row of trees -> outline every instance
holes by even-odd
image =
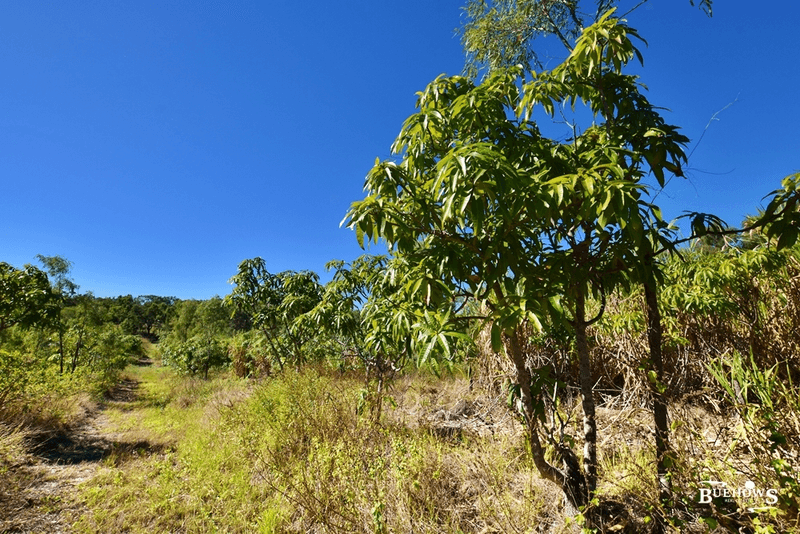
[[[100,392],[113,385],[120,371],[134,358],[144,357],[144,340],[156,342],[163,337],[166,341],[165,346],[186,341],[201,332],[206,336],[232,335],[233,321],[219,298],[202,301],[182,301],[175,298],[151,295],[135,297],[98,298],[89,293],[82,294],[70,276],[72,263],[62,257],[38,255],[39,266],[32,265],[16,268],[6,263],[0,263],[0,410],[5,401],[21,400],[35,388],[44,391],[65,378],[73,380],[75,387],[88,387]]]
[[[133,324],[128,321],[129,331],[122,327],[125,320],[121,304],[108,299],[95,299],[90,295],[79,295],[78,287],[69,277],[71,262],[58,256],[49,257],[39,255],[38,259],[42,267],[27,265],[20,269],[0,262],[0,411],[7,407],[5,403],[21,400],[34,389],[47,392],[56,386],[64,376],[84,378],[99,391],[113,384],[119,371],[128,363],[129,357],[142,353],[142,344]]]
[[[325,288],[320,284],[318,275],[307,271],[270,274],[261,258],[243,261],[231,282],[235,284],[234,292],[224,299],[217,297],[201,301],[155,296],[100,298],[81,293],[70,277],[71,263],[62,257],[37,256],[40,266],[27,265],[20,269],[0,262],[0,344],[6,376],[32,375],[46,368],[58,375],[72,375],[100,370],[117,371],[133,357],[142,355],[142,339],[156,342],[163,361],[186,373],[207,376],[210,369],[232,363],[241,376],[264,374],[287,365],[296,366],[334,354],[345,353],[345,359],[372,361],[381,369],[385,367],[382,357],[366,355],[358,309],[370,294],[377,294],[375,278],[384,259],[365,257],[355,261],[352,266],[333,262],[334,281]],[[10,378],[3,382],[2,398],[23,391],[22,382]]]

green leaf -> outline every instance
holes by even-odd
[[[604,212],[608,207],[611,201],[612,197],[612,192],[609,188],[608,190],[606,190],[604,199],[600,206],[598,210],[598,215]],[[604,223],[601,227],[605,226]]]
[[[528,311],[526,315],[527,320],[530,322],[536,331],[541,332],[543,331],[543,326],[540,321],[539,317],[535,313]]]
[[[608,220],[607,215],[605,211],[603,211],[599,214],[598,219],[598,228],[605,228],[608,224]]]
[[[662,212],[660,208],[656,206],[652,205],[651,206],[651,210],[653,214],[657,221],[662,221],[663,219]]]
[[[467,174],[466,161],[464,156],[459,155],[456,159],[462,171],[463,176],[466,176]]]
[[[356,224],[355,227],[357,241],[359,245],[363,250],[364,247],[364,234],[363,230],[359,224]]]
[[[718,522],[715,518],[711,517],[700,517],[701,521],[706,524],[711,531],[715,530],[718,526]]]
[[[502,331],[498,323],[494,322],[491,328],[491,340],[492,350],[497,353],[501,353],[503,349],[502,336]]]
[[[787,225],[783,230],[780,235],[777,245],[777,249],[779,250],[791,247],[797,242],[798,234],[798,230],[796,227]]]

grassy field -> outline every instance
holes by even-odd
[[[61,418],[62,443],[46,458],[32,435],[5,429],[0,440],[1,471],[8,490],[0,505],[7,521],[0,524],[1,532],[150,532],[303,533],[580,532],[580,518],[566,517],[560,489],[535,474],[520,425],[506,405],[506,397],[471,388],[467,378],[458,374],[441,378],[422,372],[408,374],[395,381],[378,424],[364,405],[363,377],[311,366],[259,381],[236,378],[221,372],[206,380],[178,376],[170,369],[154,364],[128,366],[119,385],[100,403],[73,397],[72,416]],[[755,480],[760,488],[779,483],[761,448],[748,440],[741,414],[704,409],[687,402],[671,406],[677,461],[673,483],[677,500],[668,507],[657,502],[652,449],[652,416],[645,408],[607,403],[598,411],[599,425],[604,431],[600,448],[599,532],[650,532],[658,518],[673,532],[735,532],[746,523],[751,532],[791,532],[797,529],[796,511],[776,509],[744,515],[741,502],[697,504],[702,479],[725,481],[733,489]],[[570,434],[580,435],[579,407],[566,404],[560,409]]]
[[[468,379],[456,376],[440,379],[422,373],[406,376],[395,383],[380,423],[375,425],[359,406],[363,384],[360,378],[312,367],[255,383],[221,374],[206,381],[175,376],[166,367],[129,367],[125,380],[139,384],[131,398],[106,409],[104,431],[116,445],[103,457],[93,477],[79,485],[68,508],[69,523],[73,532],[371,532],[580,532],[573,521],[564,516],[560,490],[537,476],[525,447],[521,429],[502,399],[470,390]],[[645,409],[606,407],[599,411],[600,426],[617,430],[601,444],[600,492],[604,509],[601,532],[648,532],[657,514],[666,512],[656,504],[650,416]],[[688,405],[675,408],[675,445],[683,455],[683,477],[677,475],[674,482],[687,501],[670,512],[675,531],[709,532],[722,527],[702,520],[702,512],[687,506],[697,493],[700,470],[736,486],[744,482],[735,462],[752,460],[738,444],[735,420]],[[569,421],[578,435],[578,417]]]
[[[75,518],[75,532],[390,532],[477,531],[480,524],[493,524],[496,531],[524,531],[553,509],[552,488],[534,478],[518,433],[502,406],[489,406],[478,414],[479,399],[459,407],[460,413],[452,415],[447,410],[457,406],[467,382],[455,379],[445,384],[419,377],[402,381],[394,388],[396,408],[389,408],[381,425],[375,425],[357,411],[361,381],[311,368],[258,384],[222,376],[205,381],[171,377],[163,367],[133,368],[129,375],[140,382],[139,398],[127,409],[111,413],[108,429],[129,442],[148,443],[145,447],[107,456],[94,480],[83,487],[80,497],[85,511]]]

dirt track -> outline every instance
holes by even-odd
[[[108,409],[128,410],[137,399],[139,383],[129,378],[121,381],[101,403],[88,410],[81,424],[66,431],[33,434],[29,442],[30,454],[23,464],[11,466],[9,472],[3,474],[2,491],[0,495],[0,533],[49,533],[57,534],[70,532],[70,519],[81,513],[74,497],[75,487],[90,479],[97,473],[102,461],[110,455],[122,453],[147,446],[147,444],[124,442],[108,431]]]

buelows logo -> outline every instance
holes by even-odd
[[[719,499],[730,502],[735,499],[748,505],[748,510],[752,512],[759,511],[773,507],[778,501],[778,490],[773,488],[758,488],[754,482],[750,481],[745,482],[744,487],[736,488],[732,488],[728,487],[727,483],[719,481],[702,481],[710,487],[699,488],[698,504],[709,504],[715,499]]]

